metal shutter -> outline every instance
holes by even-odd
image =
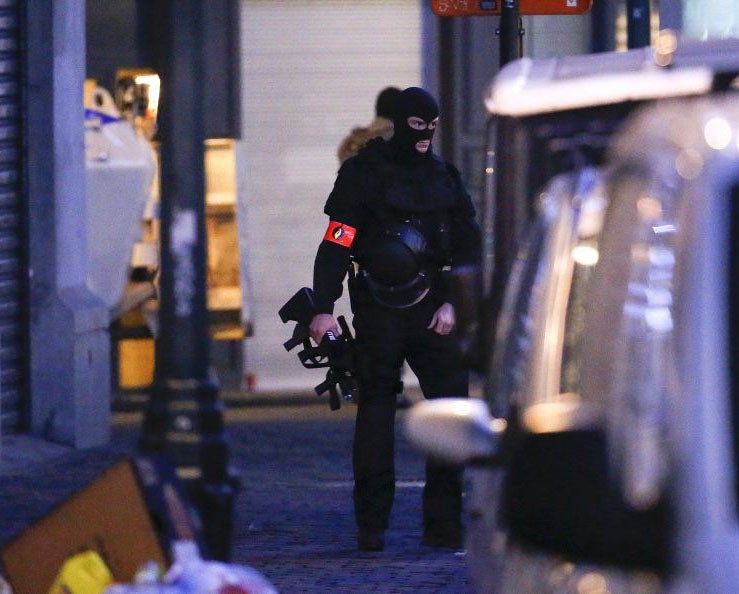
[[[22,395],[25,376],[26,344],[23,299],[22,216],[20,147],[21,125],[20,93],[21,85],[20,53],[21,23],[20,14],[21,4],[18,0],[0,0],[0,421],[2,434],[17,431],[21,423]]]
[[[338,171],[337,147],[350,128],[371,122],[376,94],[388,84],[403,88],[421,83],[421,2],[417,0],[242,0],[242,139],[237,145],[238,201],[243,282],[247,299],[247,313],[254,326],[254,336],[245,340],[245,370],[256,375],[258,390],[280,390],[312,387],[324,379],[319,371],[302,369],[294,352],[286,353],[282,346],[293,326],[280,323],[276,310],[302,286],[312,286],[313,258],[328,221],[322,210]],[[337,314],[349,314],[348,299],[337,307]]]

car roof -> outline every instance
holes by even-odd
[[[625,51],[538,59],[522,58],[505,65],[489,86],[485,98],[486,108],[491,115],[521,117],[635,101],[706,94],[713,88],[715,75],[739,70],[739,39],[724,39],[707,42],[692,42],[668,47],[662,50],[649,47]]]

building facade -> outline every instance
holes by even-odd
[[[239,187],[242,260],[247,263],[242,281],[246,298],[262,308],[253,320],[254,337],[246,339],[245,369],[262,375],[265,390],[292,374],[298,376],[297,360],[279,349],[288,328],[279,324],[276,313],[282,301],[310,280],[310,261],[294,259],[291,249],[314,250],[321,236],[321,210],[306,218],[291,206],[301,200],[319,209],[337,168],[330,153],[344,128],[370,120],[372,103],[381,83],[426,86],[439,97],[445,119],[435,146],[459,166],[474,197],[481,192],[486,118],[482,102],[483,90],[499,68],[497,17],[445,20],[433,14],[426,0],[363,1],[355,0],[305,0],[285,2],[242,0],[238,4],[243,36],[259,19],[276,24],[274,31],[259,29],[259,46],[250,38],[243,44],[239,69],[242,80],[239,156]],[[97,76],[117,66],[142,65],[140,11],[153,3],[130,0],[87,3],[83,0],[1,0],[0,5],[0,411],[2,435],[24,433],[77,448],[104,444],[109,435],[111,398],[109,312],[87,286],[88,252],[85,236],[85,167],[83,85],[86,76]],[[624,26],[625,2],[596,2],[597,11],[582,17],[525,17],[522,52],[531,57],[615,49]],[[691,37],[737,36],[739,0],[667,2],[652,3],[656,20]],[[338,19],[325,29],[342,32],[334,45],[321,44],[320,27],[304,31],[314,69],[292,75],[285,71],[291,51],[299,69],[299,23],[310,13]],[[255,141],[267,130],[287,139],[276,169]],[[286,120],[275,120],[267,108],[288,105],[287,84],[291,76],[296,80],[296,107]],[[390,52],[377,53],[377,29],[384,18],[407,24],[386,32]],[[299,186],[282,188],[279,202],[272,192],[277,183],[296,179]],[[307,139],[318,128],[335,130],[335,138]],[[360,23],[352,15],[359,6],[377,11]],[[342,65],[351,72],[355,60],[363,60],[352,76],[336,77]],[[121,43],[87,43],[95,34],[99,40],[120,35]],[[287,244],[266,244],[285,229]],[[321,379],[311,375],[300,380],[309,388]],[[345,54],[341,47],[355,47],[355,56]],[[362,70],[372,73],[361,87]],[[221,72],[212,66],[213,80]],[[278,285],[269,278],[282,275]]]

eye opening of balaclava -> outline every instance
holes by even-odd
[[[399,157],[409,160],[420,160],[431,154],[431,146],[424,154],[415,149],[416,143],[422,140],[431,140],[435,130],[427,126],[440,115],[437,101],[426,91],[418,87],[409,87],[402,91],[397,99],[394,121],[394,134],[391,141],[396,148]],[[413,116],[420,118],[428,125],[422,130],[417,130],[410,127],[407,119]]]

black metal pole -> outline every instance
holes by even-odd
[[[165,60],[163,65],[160,119],[161,157],[161,262],[159,327],[156,344],[155,375],[139,446],[142,452],[165,452],[171,459],[201,517],[207,554],[215,559],[227,560],[229,556],[235,483],[229,475],[228,450],[223,424],[223,411],[218,395],[218,384],[210,370],[206,288],[206,257],[202,47],[202,0],[162,0]]]
[[[609,52],[615,50],[615,20],[613,7],[610,2],[594,1],[591,13],[591,36],[590,49],[591,53]]]
[[[500,41],[500,66],[502,67],[509,62],[522,57],[522,43],[523,31],[522,22],[520,17],[519,4],[518,0],[503,0],[501,7],[501,12],[499,29]]]
[[[495,247],[494,262],[495,277],[501,284],[507,275],[507,271],[515,252],[515,234],[516,226],[515,215],[516,209],[515,205],[499,200],[494,206],[494,243]],[[520,14],[518,0],[504,0],[501,7],[500,28],[500,68],[512,61],[521,58],[523,53],[523,29]],[[508,139],[504,123],[499,120],[496,133],[496,157],[497,169],[499,173],[501,160],[506,158],[506,150],[505,145]],[[496,287],[497,291],[502,291],[502,286]],[[496,192],[496,196],[501,196],[501,192]],[[500,181],[498,172],[498,183]]]
[[[479,311],[480,337],[477,347],[478,359],[475,366],[488,373],[496,331],[496,324],[509,268],[515,254],[516,227],[516,205],[509,199],[503,198],[510,195],[501,191],[501,173],[510,148],[509,130],[505,119],[496,118],[487,124],[494,127],[494,149],[486,157],[486,167],[495,173],[486,177],[485,199],[482,208],[482,221],[485,231],[481,306]],[[523,30],[518,0],[503,0],[499,25],[497,32],[500,38],[499,61],[501,69],[510,62],[523,57]]]
[[[502,290],[502,285],[507,275],[507,271],[515,252],[515,241],[516,223],[515,218],[516,206],[508,201],[498,200],[493,207],[494,227],[494,280],[498,280],[498,287],[493,287],[496,293]],[[500,68],[508,63],[521,57],[523,53],[522,45],[523,30],[520,14],[518,0],[504,0],[501,7],[500,28]],[[496,163],[498,184],[500,184],[500,168],[501,160],[506,158],[507,129],[504,122],[499,120],[496,132]],[[502,196],[500,192],[496,191],[496,196]]]
[[[493,238],[493,252],[492,263],[493,271],[489,292],[485,295],[486,303],[481,323],[489,339],[494,335],[496,322],[509,269],[515,255],[516,232],[521,222],[516,220],[517,206],[510,201],[502,198],[511,194],[501,192],[501,171],[508,154],[511,149],[508,126],[505,119],[497,119],[496,124],[496,139],[494,164],[495,170],[495,187],[491,204],[486,204],[486,210],[492,218]],[[500,67],[523,56],[522,41],[524,31],[521,23],[518,0],[503,0],[500,21]],[[483,352],[483,357],[488,361],[488,354]],[[492,340],[483,341],[492,344]]]
[[[627,14],[627,44],[629,49],[634,48],[646,47],[650,45],[650,19],[651,15],[650,8],[650,0],[627,0],[626,6]]]

